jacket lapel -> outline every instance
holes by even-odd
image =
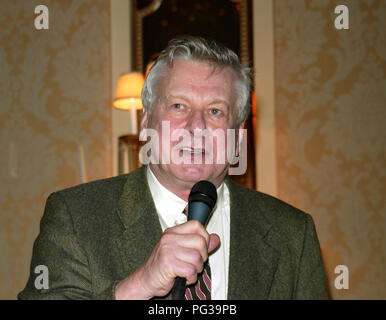
[[[230,207],[231,215],[230,238],[229,280],[228,291],[228,299],[267,299],[270,291],[279,260],[280,253],[269,244],[266,240],[272,226],[264,217],[260,209],[255,206],[253,201],[247,197],[252,191],[239,186],[227,179],[226,181],[230,194]]]
[[[128,175],[128,178],[124,186],[123,191],[119,200],[117,208],[118,214],[125,228],[124,232],[116,237],[115,241],[120,253],[125,272],[125,276],[135,271],[146,259],[150,254],[154,246],[162,235],[162,231],[151,194],[147,183],[146,174],[146,167],[144,166]]]

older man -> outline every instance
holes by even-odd
[[[39,236],[34,246],[30,278],[25,289],[18,296],[22,299],[135,299],[170,298],[176,276],[187,279],[185,299],[314,299],[327,298],[326,283],[319,245],[312,218],[308,215],[272,197],[234,184],[227,177],[229,166],[228,157],[221,157],[222,153],[228,154],[233,145],[228,143],[232,136],[226,133],[236,128],[236,141],[248,113],[249,79],[247,70],[240,65],[237,55],[220,44],[193,37],[185,37],[172,40],[158,58],[147,77],[143,91],[144,116],[141,123],[142,129],[158,132],[157,148],[150,150],[152,156],[149,164],[128,175],[94,182],[54,193],[48,198]],[[196,221],[186,221],[185,210],[191,187],[199,180],[208,180],[217,187],[218,200],[206,229]],[[50,274],[47,288],[37,288],[35,269],[39,265],[45,265]]]

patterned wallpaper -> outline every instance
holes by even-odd
[[[386,183],[386,105],[386,0],[315,1],[294,0],[288,1],[274,0],[275,66],[275,87],[277,144],[278,197],[310,213],[314,218],[318,232],[328,276],[331,296],[335,299],[386,299],[385,205]],[[337,30],[334,26],[334,7],[343,3],[349,10],[349,30]],[[337,290],[333,283],[338,275],[333,272],[337,265],[346,265],[349,271],[349,289]]]
[[[109,1],[77,0],[43,1],[49,10],[49,30],[35,30],[34,20],[38,15],[34,13],[35,7],[43,2],[32,0],[7,0],[0,2],[0,179],[0,283],[0,299],[14,299],[27,280],[33,242],[37,236],[46,198],[52,192],[81,182],[79,147],[83,145],[88,181],[111,176],[111,125],[110,36]]]

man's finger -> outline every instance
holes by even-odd
[[[208,246],[209,242],[209,234],[198,220],[192,220],[187,222],[171,228],[168,228],[165,232],[165,233],[169,233],[180,234],[180,235],[185,234],[197,234],[202,236],[205,240]]]

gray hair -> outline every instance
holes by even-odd
[[[248,117],[250,110],[249,98],[250,90],[250,69],[242,66],[236,53],[219,43],[212,40],[207,40],[203,38],[190,36],[185,36],[170,40],[166,48],[160,54],[151,68],[146,78],[142,93],[142,102],[146,112],[150,115],[152,107],[155,101],[156,95],[156,86],[161,82],[161,78],[166,75],[167,67],[171,68],[174,60],[179,59],[199,61],[205,62],[213,66],[214,69],[230,67],[235,73],[238,79],[235,82],[236,92],[238,93],[237,104],[237,116],[236,127],[239,127],[244,120]]]

